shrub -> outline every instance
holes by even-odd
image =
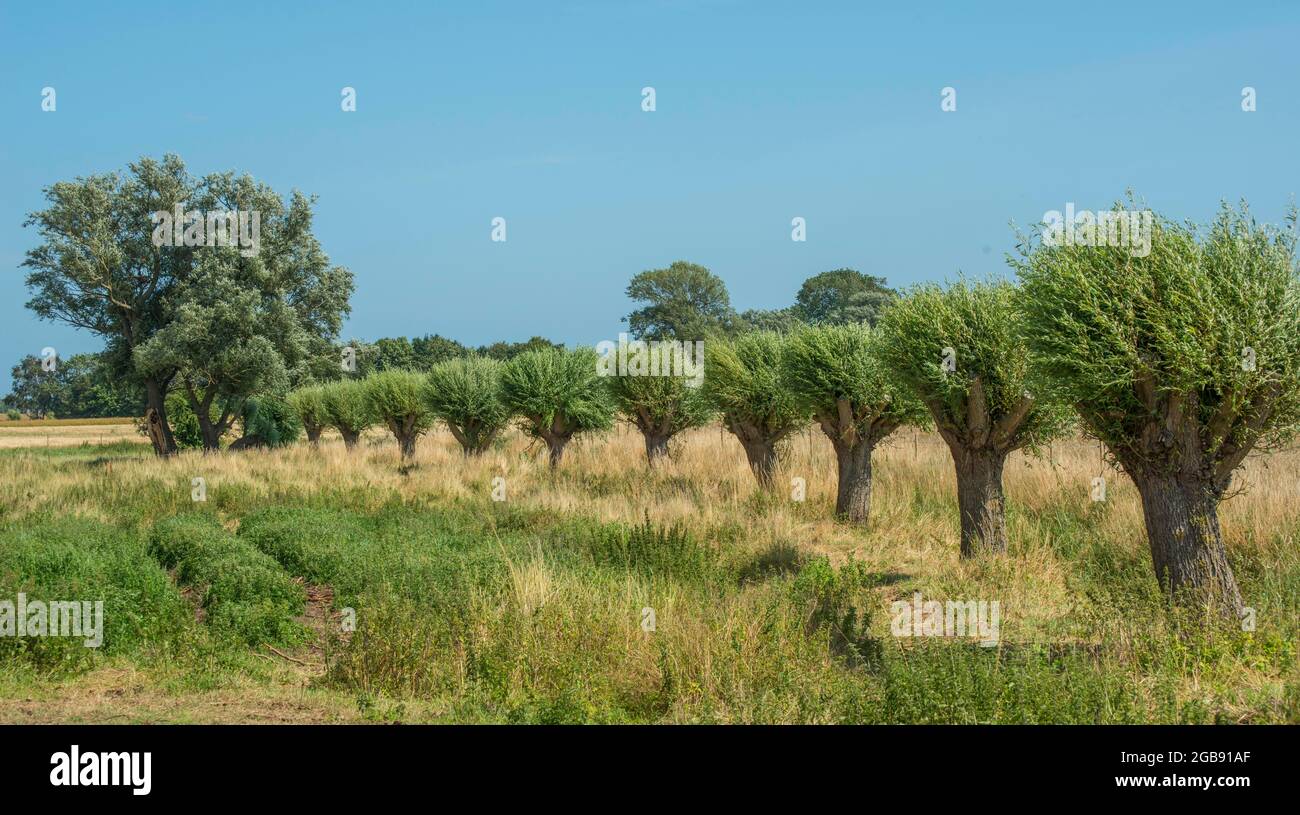
[[[297,439],[303,428],[295,412],[283,398],[272,395],[249,398],[245,403],[242,418],[244,438],[259,446],[279,447],[291,444]]]
[[[306,597],[302,586],[293,581],[275,560],[226,530],[210,515],[191,513],[158,520],[151,531],[148,550],[162,565],[175,569],[177,581],[198,592],[200,606],[206,611],[208,624],[214,629],[231,635],[251,645],[267,642],[291,642],[302,638],[303,631],[293,618],[303,612]]]
[[[199,421],[182,392],[174,391],[166,397],[165,404],[167,419],[170,425],[175,442],[179,449],[199,449],[203,447],[203,436]]]
[[[502,400],[501,372],[503,365],[499,361],[483,357],[470,357],[444,361],[434,366],[427,377],[426,398],[433,415],[444,421],[467,455],[480,455],[488,448],[509,420],[509,413]]]
[[[549,449],[551,467],[558,466],[569,441],[577,434],[607,429],[613,425],[614,405],[597,367],[598,355],[591,347],[572,350],[547,348],[524,352],[507,363],[502,373],[503,395],[506,406],[512,413],[524,417],[524,431],[544,441]]]
[[[98,648],[85,648],[85,637],[56,636],[32,637],[0,636],[0,663],[16,657],[44,669],[64,671],[89,667],[96,654],[111,655],[133,652],[146,647],[170,647],[178,644],[192,619],[183,599],[136,535],[91,520],[36,517],[21,525],[0,529],[0,599],[16,602],[19,591],[26,595],[27,601],[92,602],[103,602],[102,641]]]

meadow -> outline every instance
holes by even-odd
[[[961,560],[952,458],[937,434],[898,430],[876,451],[870,527],[834,521],[836,459],[820,430],[796,434],[781,452],[775,493],[758,491],[740,445],[715,425],[675,437],[669,459],[649,469],[641,434],[624,427],[574,441],[560,469],[549,468],[545,449],[512,429],[480,458],[466,458],[444,427],[420,438],[412,466],[402,467],[393,438],[373,429],[352,452],[329,430],[318,445],[157,459],[135,439],[23,445],[0,437],[0,597],[103,598],[106,618],[103,647],[89,650],[73,640],[0,638],[0,722],[500,722],[957,723],[1300,722],[1300,507],[1300,451],[1249,459],[1220,515],[1228,551],[1254,622],[1253,632],[1188,625],[1154,582],[1136,489],[1102,460],[1095,440],[1058,440],[1038,456],[1015,452],[1005,468],[1009,552]],[[889,606],[919,593],[927,600],[997,600],[1002,630],[994,648],[967,638],[894,636]],[[787,486],[797,477],[806,482],[806,499],[793,501]],[[1106,478],[1105,501],[1093,501],[1092,480]],[[205,479],[206,501],[193,501],[193,478]],[[73,435],[98,429],[53,428]]]

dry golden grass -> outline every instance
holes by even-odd
[[[92,426],[127,425],[134,426],[137,420],[131,417],[117,417],[46,419],[22,418],[15,420],[10,420],[4,414],[0,414],[0,430],[8,428],[23,427],[49,428],[55,427]]]
[[[1103,463],[1097,443],[1077,438],[1058,442],[1040,456],[1015,454],[1005,469],[1012,547],[1009,557],[960,561],[953,466],[947,449],[936,435],[904,429],[876,450],[871,527],[864,529],[833,521],[835,462],[827,440],[812,429],[789,440],[777,483],[806,480],[806,501],[790,501],[789,487],[766,499],[758,493],[739,444],[716,427],[690,432],[674,441],[671,459],[654,470],[646,466],[642,436],[628,428],[572,443],[558,472],[549,469],[544,449],[513,430],[488,455],[467,459],[448,432],[433,432],[420,440],[414,467],[403,469],[392,437],[373,429],[352,452],[329,433],[316,448],[303,443],[284,449],[208,455],[190,451],[168,460],[116,452],[79,458],[11,452],[0,456],[0,505],[12,519],[49,510],[119,523],[126,508],[143,523],[189,505],[192,477],[205,478],[209,502],[243,507],[299,501],[305,496],[346,495],[350,508],[379,508],[396,500],[417,506],[487,505],[497,476],[503,476],[509,504],[554,515],[639,524],[647,516],[659,526],[683,525],[707,542],[721,539],[752,554],[789,552],[862,562],[871,573],[895,577],[875,590],[881,608],[920,589],[928,599],[998,598],[1002,607],[1004,642],[1098,640],[1094,622],[1115,610],[1091,608],[1079,589],[1078,565],[1057,546],[1050,518],[1061,511],[1091,519],[1086,532],[1146,563],[1145,533],[1136,490],[1125,476]],[[636,623],[647,588],[629,574],[625,590],[602,594],[574,584],[575,574],[554,571],[540,547],[530,555],[509,557],[513,614],[557,614],[555,629],[587,618],[626,621],[600,643],[626,655],[624,683],[651,687],[661,675],[660,653],[672,653],[675,671],[691,690],[674,703],[686,711],[694,699],[744,699],[745,695],[717,684],[737,681],[735,671],[714,671],[717,631],[739,632],[737,665],[764,663],[744,648],[763,648],[762,619],[748,594],[713,607],[668,595],[655,601],[663,651],[648,646]],[[1221,519],[1228,548],[1266,563],[1283,561],[1275,547],[1294,544],[1300,521],[1300,453],[1288,451],[1250,459],[1234,486],[1240,492],[1222,506]],[[1274,698],[1281,692],[1278,675],[1233,662],[1234,684],[1247,699],[1253,691]],[[222,693],[193,697],[193,720],[242,720]],[[182,709],[168,702],[135,700],[129,708],[147,720],[174,720]],[[313,695],[321,721],[354,719],[337,698]],[[92,681],[84,718],[101,721],[114,708],[95,695]],[[1193,671],[1181,681],[1180,697],[1197,698],[1204,677]],[[14,720],[39,707],[0,703],[0,719]],[[297,717],[281,686],[268,699],[284,705],[285,721]],[[1091,480],[1106,478],[1106,502],[1091,501]],[[528,653],[544,655],[554,650],[541,641],[529,644]],[[718,714],[746,721],[746,710]],[[789,720],[808,720],[810,713],[791,711]],[[486,608],[485,619],[507,610]],[[529,636],[546,638],[547,625]],[[887,632],[887,616],[874,624]],[[1147,681],[1135,668],[1133,682]]]
[[[84,420],[42,420],[0,421],[0,449],[78,446],[84,444],[98,445],[126,442],[148,445],[148,440],[138,432],[130,420]]]
[[[1002,598],[1005,615],[1029,623],[1026,636],[1074,613],[1066,572],[1047,532],[1027,526],[1023,518],[1061,506],[1098,513],[1097,528],[1103,536],[1140,554],[1147,550],[1137,490],[1123,474],[1102,463],[1097,443],[1082,439],[1059,441],[1040,457],[1017,453],[1008,462],[1004,482],[1010,505],[1024,512],[1011,518],[1014,557],[966,562],[959,560],[954,475],[949,453],[937,435],[906,430],[896,433],[875,453],[872,524],[868,530],[833,521],[835,463],[828,442],[813,429],[792,439],[785,450],[778,484],[799,476],[806,481],[806,500],[799,504],[783,493],[755,512],[756,487],[739,444],[716,428],[693,431],[674,440],[671,460],[654,470],[646,466],[641,436],[627,427],[572,444],[558,473],[550,471],[543,451],[520,433],[509,433],[499,448],[477,459],[464,457],[449,432],[434,432],[420,439],[414,468],[402,472],[395,443],[384,433],[373,429],[354,453],[328,434],[317,449],[303,443],[281,450],[209,455],[189,451],[167,461],[145,456],[54,468],[36,457],[0,458],[0,496],[16,516],[54,505],[61,511],[112,521],[112,496],[157,494],[164,506],[189,497],[192,477],[205,477],[210,501],[231,489],[253,502],[333,490],[366,494],[376,508],[393,498],[434,502],[488,500],[496,476],[504,476],[507,502],[531,509],[635,524],[647,516],[662,525],[681,524],[707,537],[729,528],[735,541],[757,553],[780,547],[829,557],[833,563],[856,558],[873,571],[925,578],[936,597],[974,590]],[[1235,485],[1244,491],[1224,504],[1221,518],[1229,548],[1270,546],[1279,530],[1295,530],[1300,512],[1300,453],[1291,451],[1251,459]],[[1105,507],[1092,507],[1091,480],[1100,474],[1107,482]],[[82,428],[66,428],[65,445],[86,440]],[[917,511],[917,501],[932,511]]]

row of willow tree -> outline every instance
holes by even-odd
[[[707,340],[703,387],[672,376],[599,376],[595,349],[536,349],[504,363],[476,356],[440,363],[428,374],[388,370],[364,379],[296,390],[289,398],[313,441],[328,424],[337,427],[350,446],[370,423],[386,424],[410,458],[417,436],[441,419],[470,456],[482,453],[512,418],[548,447],[552,466],[559,466],[567,443],[578,434],[608,429],[619,415],[641,430],[652,467],[667,451],[672,436],[718,419],[741,443],[758,483],[771,490],[781,443],[811,421],[823,429],[839,462],[836,513],[850,522],[868,522],[874,448],[901,426],[934,427],[950,449],[956,472],[962,556],[1005,553],[1007,546],[1003,469],[1010,452],[1039,449],[1056,436],[1080,430],[1101,441],[1139,490],[1157,580],[1173,599],[1234,618],[1244,606],[1225,551],[1216,510],[1248,453],[1285,445],[1300,425],[1300,286],[1295,265],[1295,217],[1283,228],[1255,224],[1247,210],[1224,207],[1208,229],[1157,218],[1150,254],[1135,257],[1127,248],[1086,245],[1048,246],[1025,235],[1013,264],[1020,280],[921,285],[886,307],[878,324],[805,326],[788,333],[764,331]]]
[[[835,446],[840,468],[838,512],[862,523],[869,513],[871,450],[899,425],[932,423],[952,451],[957,472],[963,555],[1006,550],[1002,469],[1011,450],[1033,448],[1074,426],[1101,441],[1139,489],[1157,578],[1173,597],[1186,592],[1230,615],[1243,605],[1222,542],[1216,509],[1248,454],[1288,443],[1300,425],[1300,290],[1295,263],[1296,213],[1281,227],[1257,224],[1244,207],[1223,209],[1207,228],[1156,217],[1147,255],[1083,234],[1063,245],[1024,235],[1011,262],[1019,281],[919,287],[896,301],[880,282],[864,281],[842,269],[801,295],[797,310],[735,316],[718,281],[702,268],[686,263],[636,276],[628,295],[650,304],[628,316],[631,333],[651,339],[707,340],[704,386],[698,393],[672,377],[598,377],[593,350],[566,350],[543,345],[501,365],[462,359],[421,378],[399,370],[294,396],[337,407],[383,418],[409,452],[421,427],[441,415],[473,450],[514,415],[547,444],[555,464],[573,435],[608,426],[617,409],[643,430],[651,460],[663,454],[672,436],[717,414],[743,445],[759,481],[770,486],[779,444],[814,419]],[[353,274],[329,261],[312,231],[313,200],[297,192],[286,198],[249,177],[226,172],[193,178],[177,156],[131,163],[126,171],[61,181],[45,190],[47,205],[25,221],[41,238],[24,260],[33,313],[95,333],[106,341],[102,358],[115,379],[143,390],[150,439],[161,456],[178,450],[168,417],[168,396],[180,394],[205,449],[214,450],[241,415],[250,426],[249,399],[338,376],[337,338],[353,291]],[[261,248],[250,257],[231,246],[157,246],[151,214],[179,205],[200,212],[261,212]],[[846,280],[859,285],[849,310],[876,326],[797,327],[802,320],[826,310],[817,292],[837,291]],[[738,324],[782,329],[737,334]],[[358,426],[333,418],[347,440]],[[256,410],[274,425],[270,402]]]

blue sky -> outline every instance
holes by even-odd
[[[1002,272],[1014,243],[1009,223],[1034,224],[1049,210],[1104,208],[1130,187],[1171,217],[1208,219],[1221,199],[1248,199],[1261,220],[1279,221],[1293,198],[1300,167],[1300,5],[1279,3],[897,4],[662,0],[658,2],[268,3],[254,11],[209,3],[3,3],[0,15],[0,394],[18,357],[51,345],[63,355],[100,348],[99,339],[31,316],[20,262],[36,236],[20,224],[54,181],[117,169],[141,155],[181,154],[193,172],[246,171],[285,193],[295,188],[318,196],[316,233],[333,261],[353,270],[357,288],[345,337],[441,334],[472,344],[542,335],[571,344],[614,338],[632,306],[623,293],[632,274],[683,259],[706,265],[726,280],[737,309],[783,307],[809,275],[847,265],[899,284]],[[957,90],[957,111],[941,112],[939,93],[947,85]],[[339,110],[342,87],[357,88],[357,112]],[[508,241],[490,241],[491,219],[507,218]],[[789,240],[794,216],[807,218],[807,242]],[[57,112],[41,111],[41,88],[57,90]],[[1256,88],[1258,110],[1241,111],[1242,87]],[[644,86],[656,88],[657,111],[640,110]]]

